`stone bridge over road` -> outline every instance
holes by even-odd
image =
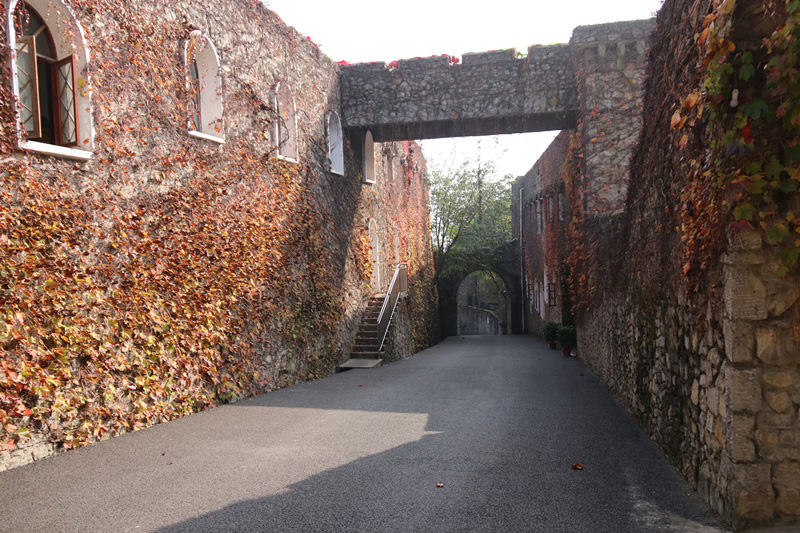
[[[568,129],[575,127],[582,100],[578,90],[585,72],[575,75],[583,65],[596,72],[615,68],[621,70],[628,64],[642,64],[647,39],[653,25],[652,19],[579,27],[575,29],[569,44],[530,47],[527,56],[518,58],[514,49],[464,54],[460,64],[452,64],[447,56],[401,60],[388,66],[382,62],[343,66],[341,79],[343,122],[347,128],[363,132],[370,129],[376,142],[388,141],[503,134]]]

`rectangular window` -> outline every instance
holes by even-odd
[[[558,204],[559,220],[563,221],[566,217],[565,212],[565,198],[563,193],[559,193],[558,198]]]
[[[544,233],[544,219],[543,206],[543,202],[540,200],[537,204],[537,233]]]
[[[196,60],[193,60],[190,66],[190,71],[189,80],[190,84],[189,91],[190,89],[189,108],[189,115],[192,119],[193,126],[195,131],[202,132],[201,101],[201,85],[199,77],[199,70]]]
[[[552,282],[548,282],[548,306],[556,306],[557,302],[556,283]]]
[[[556,218],[556,197],[548,197],[547,201],[548,207],[548,222],[553,222]]]
[[[60,61],[52,62],[44,58],[40,61],[37,52],[34,36],[19,36],[16,43],[17,52],[16,63],[18,80],[21,122],[29,139],[64,146],[77,146],[79,137],[76,80],[75,55],[71,54]],[[42,129],[43,117],[46,127]]]
[[[56,98],[57,120],[56,124],[57,144],[65,146],[77,146],[79,136],[77,118],[77,101],[75,91],[76,84],[75,75],[75,56],[71,55],[66,58],[52,65],[53,73],[52,77],[55,81],[56,87]]]
[[[22,123],[29,138],[39,138],[41,134],[41,117],[39,101],[39,94],[38,71],[35,41],[34,36],[22,36],[17,38],[17,70]]]

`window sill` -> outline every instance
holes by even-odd
[[[203,133],[195,130],[189,130],[188,134],[193,137],[208,140],[220,144],[225,144],[225,140],[224,137],[220,137],[208,134]]]
[[[375,184],[376,182],[376,180],[363,179],[363,183],[370,184]]]
[[[33,141],[19,141],[19,148],[42,154],[82,161],[87,161],[91,159],[92,153],[82,149],[66,147]]]
[[[297,164],[300,160],[291,157],[279,154],[277,154],[277,158],[284,161],[291,163]]]

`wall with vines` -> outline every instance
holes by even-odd
[[[70,0],[70,6],[84,31],[92,59],[78,83],[91,89],[96,137],[91,161],[81,163],[19,151],[15,146],[14,110],[8,68],[0,68],[0,236],[0,469],[252,395],[330,374],[349,351],[371,273],[367,227],[368,218],[384,217],[401,233],[396,251],[411,263],[412,301],[417,303],[415,348],[425,347],[435,333],[422,323],[425,313],[435,317],[424,171],[417,154],[405,168],[404,187],[382,188],[362,184],[359,155],[346,137],[345,177],[327,171],[326,113],[339,107],[338,69],[310,40],[288,27],[260,2],[245,0],[164,3],[151,0]],[[182,57],[183,42],[195,28],[211,37],[220,55],[225,141],[223,145],[186,135],[188,100]],[[273,90],[279,80],[292,85],[298,113],[299,164],[277,159],[274,132],[277,119]],[[11,52],[4,43],[1,51],[5,63]],[[411,152],[419,148],[395,146],[393,150]]]
[[[798,271],[800,186],[800,97],[797,73],[800,2],[793,0],[666,0],[650,42],[644,87],[643,128],[633,156],[625,213],[597,218],[581,213],[573,220],[571,264],[577,269],[572,284],[582,309],[578,318],[580,354],[713,507],[737,528],[759,525],[795,524],[800,516],[800,431],[797,426],[800,403],[800,275]],[[585,174],[585,129],[577,131],[566,169],[568,180]]]

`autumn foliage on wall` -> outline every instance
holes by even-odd
[[[309,42],[256,2],[238,1],[174,5],[174,16],[163,16],[163,3],[120,0],[75,0],[70,4],[84,28],[92,57],[90,72],[79,73],[90,79],[96,134],[92,161],[81,163],[16,151],[9,72],[0,68],[0,158],[0,345],[0,446],[11,451],[34,432],[65,449],[177,417],[227,401],[331,373],[349,342],[345,299],[362,297],[345,287],[345,279],[356,277],[362,288],[368,285],[368,252],[357,216],[362,186],[357,178],[327,173],[324,118],[338,94],[336,67]],[[186,135],[188,94],[181,57],[183,43],[198,23],[211,30],[222,59],[226,141],[224,145]],[[300,163],[279,161],[271,134],[278,119],[271,90],[277,80],[289,77],[304,121],[297,126],[301,143]],[[351,152],[345,166],[357,168]]]
[[[414,351],[420,351],[439,340],[438,315],[438,299],[433,282],[434,273],[430,234],[429,198],[427,180],[427,165],[419,145],[412,141],[376,143],[376,183],[365,190],[362,196],[363,213],[382,213],[377,219],[382,269],[383,290],[387,289],[395,268],[400,262],[408,265],[409,309],[413,329]],[[371,262],[368,268],[371,276],[372,268]]]

